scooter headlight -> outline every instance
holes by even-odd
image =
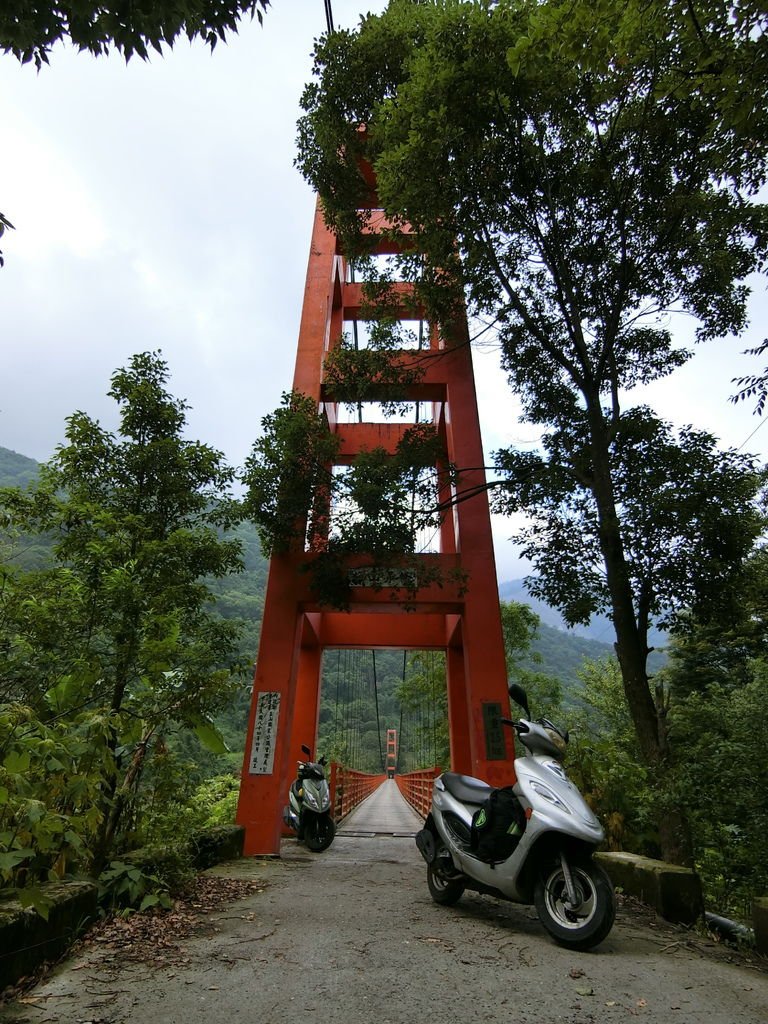
[[[543,783],[537,780],[531,780],[530,785],[534,792],[564,812],[570,814],[570,810],[557,795],[557,794]]]
[[[305,789],[304,794],[304,800],[312,807],[316,810],[319,810],[319,804],[315,796],[309,789]]]

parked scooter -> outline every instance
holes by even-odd
[[[601,825],[561,766],[569,736],[544,718],[531,722],[526,692],[518,684],[511,684],[509,694],[527,716],[517,721],[502,719],[503,724],[514,728],[527,753],[514,761],[516,780],[513,787],[495,789],[479,779],[448,771],[435,780],[430,811],[423,829],[416,835],[416,843],[427,864],[427,884],[434,902],[453,906],[467,889],[523,904],[534,904],[542,925],[559,944],[581,951],[596,946],[609,934],[615,918],[615,891],[605,871],[592,860],[592,853],[605,836]]]
[[[334,839],[336,828],[332,815],[330,789],[325,774],[326,758],[322,757],[316,762],[311,760],[312,754],[309,748],[303,745],[301,749],[308,759],[307,761],[298,761],[297,778],[291,785],[289,791],[289,802],[283,812],[283,822],[295,832],[299,840],[305,842],[310,851],[321,852],[329,847]]]

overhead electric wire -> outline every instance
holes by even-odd
[[[335,31],[333,19],[331,0],[324,0],[324,4],[327,26],[327,30],[329,34],[333,33]]]
[[[749,435],[745,439],[739,447],[737,451],[744,447],[747,443],[755,434],[768,420],[768,417],[766,420],[762,420]]]

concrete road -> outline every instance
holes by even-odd
[[[263,890],[208,914],[209,932],[184,941],[184,962],[163,968],[117,960],[92,945],[66,963],[29,995],[33,1001],[1,1008],[0,1024],[194,1024],[198,1022],[263,1024],[315,1020],[328,1024],[413,1024],[418,1021],[523,1024],[584,1024],[641,1021],[656,1024],[764,1024],[768,1021],[768,964],[731,954],[698,935],[655,921],[649,913],[621,908],[613,932],[595,953],[572,953],[557,946],[547,937],[532,909],[467,894],[455,908],[437,907],[428,896],[424,865],[411,838],[392,835],[365,836],[360,817],[340,833],[329,851],[315,856],[294,841],[284,841],[281,859],[249,859],[220,866],[213,871],[226,877],[259,879]]]

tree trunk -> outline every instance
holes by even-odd
[[[682,808],[674,805],[665,798],[670,755],[665,716],[653,697],[647,673],[647,642],[636,621],[632,589],[626,562],[614,494],[609,455],[610,448],[607,427],[598,402],[588,404],[593,472],[592,492],[597,506],[599,540],[610,598],[612,618],[616,635],[615,648],[620,668],[625,695],[637,738],[642,758],[652,773],[657,794],[657,820],[662,857],[671,863],[692,864],[692,849],[686,816]]]
[[[143,769],[150,740],[155,731],[153,727],[140,741],[134,753],[122,784],[114,794],[101,826],[91,865],[91,870],[96,878],[107,865],[116,833],[129,800],[138,785]]]
[[[119,738],[117,730],[112,724],[107,745],[113,760],[113,765],[108,777],[104,779],[100,799],[102,818],[95,841],[91,869],[96,877],[108,863],[115,834],[125,803],[124,793],[125,779],[118,793],[118,776],[119,766],[115,759]],[[129,629],[125,630],[128,639],[116,643],[117,650],[122,652],[118,659],[109,712],[114,716],[120,712],[128,685],[129,669],[135,653],[138,616],[133,616]],[[133,770],[133,760],[126,776],[126,780],[130,777]],[[139,764],[139,771],[146,751],[144,749]]]

